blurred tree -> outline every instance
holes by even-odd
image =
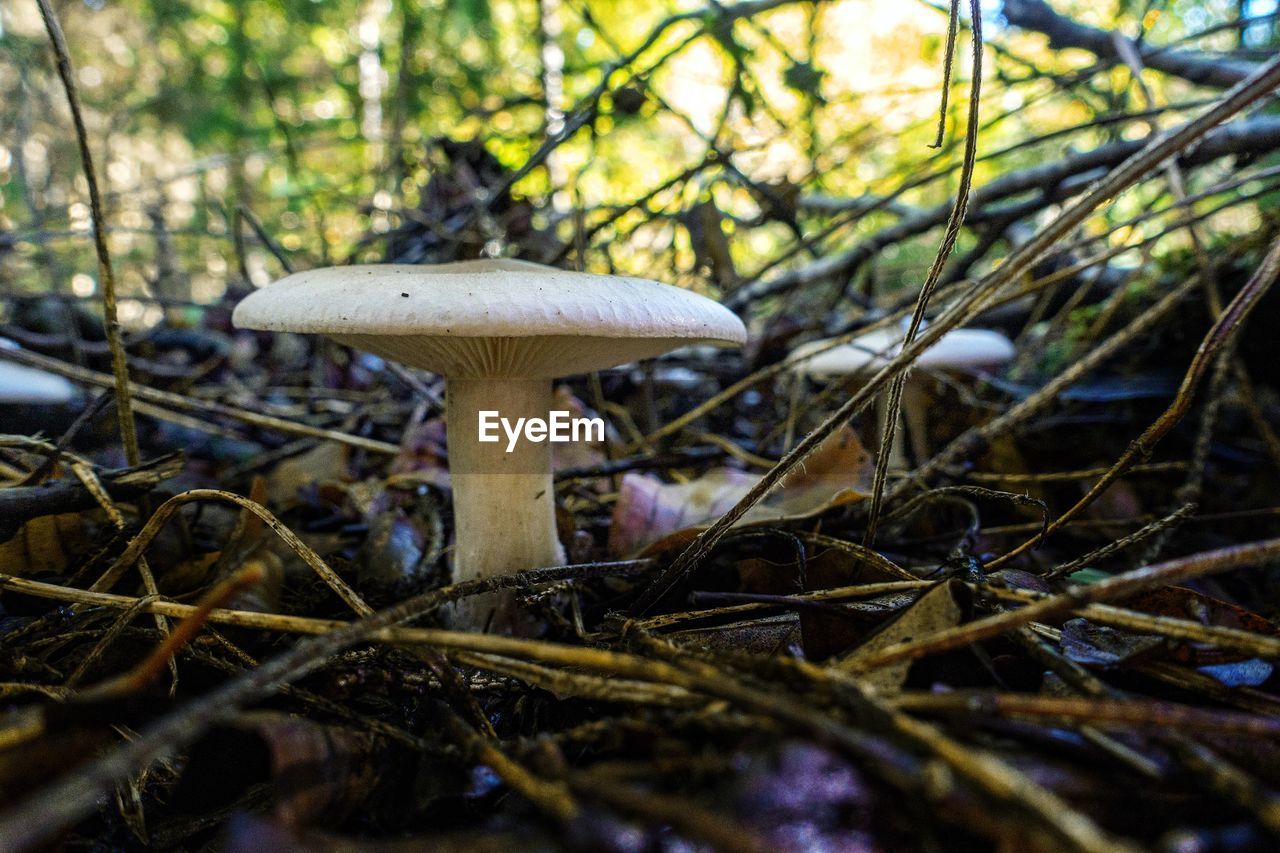
[[[285,268],[364,259],[454,257],[487,250],[649,274],[708,291],[734,290],[740,306],[767,313],[778,305],[754,295],[787,293],[790,281],[811,282],[804,298],[837,313],[851,311],[849,281],[874,255],[878,280],[891,288],[916,282],[937,243],[930,214],[953,195],[968,81],[963,49],[959,53],[942,148],[932,152],[948,10],[933,2],[751,0],[734,4],[632,0],[193,0],[187,3],[124,0],[111,3],[64,2],[62,9],[107,185],[112,249],[120,256],[123,293],[210,301],[237,279],[262,285]],[[975,187],[1146,134],[1151,113],[1136,94],[1132,72],[1108,45],[1114,33],[1136,40],[1153,66],[1143,74],[1163,127],[1191,114],[1234,73],[1246,73],[1277,40],[1275,2],[1119,0],[1108,7],[1071,0],[1011,0],[1004,8],[987,3],[988,56]],[[4,288],[85,296],[93,292],[85,200],[65,117],[34,7],[16,0],[0,8],[0,190]],[[1011,238],[1091,175],[1084,163],[974,207],[954,274],[993,263]],[[1154,181],[1118,200],[1088,225],[1096,235],[1169,198],[1168,188]],[[1193,193],[1230,175],[1231,163],[1217,158],[1191,176]],[[1223,237],[1256,225],[1263,195],[1242,202]],[[458,145],[488,159],[459,184]],[[1263,168],[1268,147],[1256,139],[1242,153]],[[143,309],[128,308],[127,323],[142,322]],[[1189,62],[1218,76],[1184,74]]]

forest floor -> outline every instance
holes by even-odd
[[[540,568],[500,581],[448,585],[452,525],[441,381],[314,338],[233,330],[219,307],[194,326],[160,326],[128,347],[142,462],[129,465],[119,440],[106,343],[83,340],[84,366],[48,331],[15,328],[26,360],[91,388],[71,404],[13,406],[2,441],[3,691],[10,708],[0,754],[0,790],[11,807],[0,828],[15,848],[40,841],[163,849],[505,848],[590,849],[982,849],[994,841],[1021,849],[1253,849],[1277,830],[1280,739],[1278,473],[1274,441],[1275,359],[1261,316],[1196,378],[1210,311],[1199,288],[1172,285],[1160,297],[1134,291],[1093,312],[1092,330],[1022,337],[1012,367],[978,375],[919,370],[912,376],[928,412],[904,467],[888,471],[874,539],[867,537],[874,478],[875,395],[733,527],[710,528],[859,387],[814,381],[750,352],[689,350],[558,386],[564,407],[608,420],[608,441],[557,446],[556,500],[570,566]],[[451,628],[449,602],[503,585],[527,614],[515,635]],[[1266,270],[1261,246],[1245,248],[1223,277],[1234,306]],[[1047,404],[1063,365],[1115,338],[1125,344]],[[1236,366],[1256,378],[1249,398],[1232,379]],[[1118,468],[1143,434],[1149,446]]]

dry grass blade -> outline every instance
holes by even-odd
[[[325,561],[283,524],[267,509],[254,501],[226,491],[213,489],[190,490],[169,499],[159,507],[122,553],[93,585],[90,590],[97,592],[110,590],[134,562],[139,561],[148,546],[163,527],[183,505],[201,501],[220,501],[230,503],[248,511],[261,520],[274,532],[344,601],[359,615],[369,615],[373,611]]]
[[[111,355],[115,396],[121,437],[127,461],[132,466],[139,464],[141,458],[131,405],[131,383],[117,315],[115,277],[105,235],[106,220],[96,172],[79,101],[78,88],[65,38],[57,14],[48,0],[36,0],[54,51],[59,75],[63,83],[72,116],[83,169],[88,186],[94,243],[101,282],[105,332]]]
[[[941,279],[944,267],[956,245],[969,205],[970,192],[977,156],[983,65],[982,11],[980,2],[973,0],[970,5],[972,52],[971,86],[964,151],[955,203],[947,221],[942,239],[919,293],[903,342],[905,347],[914,340],[925,318],[925,313]],[[895,434],[898,428],[909,368],[896,374],[890,383],[887,407],[877,460],[863,540],[864,545],[870,546],[875,540]],[[943,111],[950,82],[951,56],[959,14],[958,0],[953,2],[948,35],[948,58],[943,90]],[[937,144],[941,146],[943,116],[940,122]]]

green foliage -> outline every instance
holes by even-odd
[[[943,11],[914,3],[870,6],[869,0],[787,4],[750,18],[729,18],[717,4],[656,4],[643,0],[273,0],[121,1],[98,9],[67,3],[62,12],[112,203],[117,248],[139,262],[122,286],[144,289],[152,246],[146,209],[159,203],[197,297],[215,295],[240,269],[229,233],[237,207],[251,210],[299,267],[349,258],[379,258],[382,233],[410,221],[429,181],[447,166],[432,139],[481,140],[507,171],[520,168],[545,140],[544,41],[553,41],[564,58],[559,109],[582,127],[513,187],[565,243],[572,241],[573,219],[561,215],[565,198],[579,199],[591,234],[587,265],[637,271],[707,288],[681,217],[701,199],[714,196],[729,238],[734,268],[746,278],[793,244],[794,232],[762,204],[753,184],[794,186],[798,196],[854,197],[905,190],[895,201],[917,210],[945,204],[952,198],[969,82],[966,38],[961,39],[944,147],[932,152],[946,28]],[[62,98],[36,17],[8,10],[0,46],[0,118],[6,150],[26,152],[21,165],[12,155],[0,171],[0,228],[18,234],[4,274],[19,287],[48,287],[48,275],[31,260],[44,250],[62,253],[78,269],[84,256],[82,196]],[[987,51],[981,153],[976,182],[1149,130],[1139,123],[1093,124],[1100,111],[1139,108],[1127,68],[1100,68],[1069,87],[1060,81],[1091,61],[1078,51],[1052,52],[1039,37],[988,23],[988,36],[1000,49]],[[1210,28],[1234,14],[1231,3],[1124,3],[1108,8],[1056,1],[1058,10],[1165,41]],[[820,254],[839,251],[900,220],[891,210],[852,218],[801,204],[790,214],[806,233],[833,232],[812,249]],[[915,285],[932,257],[937,235],[927,233],[888,248],[876,258],[875,280],[884,289]],[[1201,91],[1180,81],[1155,76],[1148,81],[1169,125]],[[1143,190],[1121,198],[1092,224],[1100,233],[1168,197]],[[255,238],[247,241],[258,281],[280,273],[279,263]],[[72,233],[46,245],[27,238],[44,230]],[[1202,44],[1222,48],[1230,34],[1213,33]],[[941,170],[939,180],[914,182],[915,176]],[[704,10],[673,23],[671,13]]]

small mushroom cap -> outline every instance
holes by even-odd
[[[830,344],[827,340],[804,343],[791,352],[790,359],[795,365],[792,371],[812,376],[845,376],[882,367],[901,351],[904,333],[897,329],[880,329],[805,360],[805,356]],[[976,370],[995,367],[1010,362],[1016,353],[1012,342],[1000,333],[983,329],[957,329],[947,333],[919,356],[915,363],[919,367],[960,370]]]
[[[551,378],[596,370],[657,355],[687,344],[742,345],[747,333],[739,317],[714,301],[683,289],[643,279],[577,273],[517,260],[499,259],[432,265],[361,265],[318,269],[291,275],[246,297],[235,309],[232,322],[241,328],[323,334],[354,347],[450,377]]]

